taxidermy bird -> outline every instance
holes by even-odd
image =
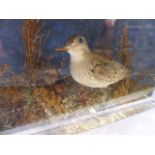
[[[70,57],[70,71],[72,76],[74,80],[83,85],[88,87],[97,88],[106,88],[110,85],[116,83],[121,80],[125,79],[129,76],[129,72],[127,68],[118,62],[117,62],[113,60],[109,60],[102,57],[97,56],[96,53],[91,51],[84,36],[78,35],[74,35],[70,37],[69,37],[64,47],[60,48],[57,48],[56,51],[61,51],[61,52],[65,51],[69,53]]]

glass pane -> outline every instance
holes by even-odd
[[[0,20],[0,129],[1,133],[8,133],[2,132],[12,128],[11,133],[15,131],[17,126],[19,132],[25,129],[32,129],[37,126],[45,127],[46,131],[38,129],[38,133],[50,134],[77,133],[90,128],[97,127],[89,124],[93,124],[93,118],[96,122],[100,117],[100,125],[104,125],[146,110],[154,107],[152,103],[153,99],[152,95],[155,77],[155,65],[154,61],[155,57],[154,51],[155,31],[155,20],[107,20],[102,19],[98,20]],[[70,124],[77,120],[81,123],[89,126],[75,130],[76,126]],[[69,131],[64,129],[67,122]],[[35,134],[35,130],[30,132]],[[100,115],[104,116],[101,120]],[[51,122],[52,126],[48,126]],[[124,108],[129,108],[128,111]]]

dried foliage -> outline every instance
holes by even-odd
[[[125,66],[130,70],[132,71],[133,53],[131,53],[129,44],[128,33],[128,27],[126,26],[122,28],[122,31],[120,41],[120,50],[119,55],[121,63]],[[126,95],[130,93],[135,86],[136,83],[132,80],[129,78],[124,80],[123,80],[116,84],[115,88],[114,86],[114,92],[113,90],[112,97],[114,98]]]
[[[53,115],[62,113],[66,111],[65,107],[62,103],[63,95],[62,97],[62,92],[65,91],[63,87],[65,87],[62,85],[55,85],[53,86],[28,88],[18,87],[3,87],[5,88],[0,87],[0,130],[13,127],[18,125],[22,125],[34,122],[34,121],[38,121],[41,119],[45,119],[53,116]]]
[[[128,36],[128,27],[126,26],[122,28],[122,32],[120,40],[120,49],[119,56],[121,60],[122,64],[130,69],[132,69],[132,63],[133,57],[133,53],[131,53],[130,48]]]
[[[8,64],[5,64],[1,66],[0,69],[0,79],[4,74],[7,70],[8,70],[9,66]]]
[[[28,19],[24,21],[23,30],[23,36],[25,48],[26,62],[26,66],[27,72],[31,74],[35,69],[37,69],[47,61],[45,60],[42,54],[43,52],[43,47],[47,37],[48,37],[49,31],[48,32],[43,34],[41,24],[42,24],[40,20],[30,19]]]
[[[27,89],[26,87],[23,91],[23,96],[25,103],[25,108],[30,110],[31,111],[35,111],[35,108],[37,103],[36,102],[36,98],[33,92],[33,88],[29,87]]]
[[[22,90],[21,88],[11,87],[1,87],[0,90],[0,98],[4,103],[8,105],[8,104],[12,104],[12,105],[16,106],[16,104],[19,104],[23,96],[22,94]]]
[[[54,109],[56,113],[61,113],[65,111],[65,106],[64,108],[62,103],[61,105],[62,100],[62,96],[57,94],[55,91],[50,88],[41,87],[39,88],[34,89],[34,93],[37,98],[42,102],[46,104],[49,109],[51,108],[55,108]]]
[[[43,54],[43,48],[50,32],[51,31],[43,31],[43,22],[40,20],[30,19],[28,19],[24,21],[23,28],[23,36],[25,48],[25,58],[26,70],[28,74],[28,75],[24,81],[27,81],[28,85],[33,86],[34,86],[41,83],[46,84],[44,83],[52,84],[58,77],[58,72],[52,67],[50,63],[51,61],[51,57],[45,57]]]
[[[116,85],[112,95],[112,98],[115,98],[127,95],[133,91],[133,90],[136,86],[136,84],[133,80],[129,79],[126,79],[120,82]]]
[[[40,24],[39,20],[38,20],[29,19],[24,21],[23,30],[23,35],[25,48],[26,58],[26,63],[27,71],[31,73],[35,68],[36,70],[36,68],[38,64],[38,60],[40,60],[41,50],[41,33]]]

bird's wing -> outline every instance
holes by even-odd
[[[114,79],[114,80],[117,79],[123,79],[127,77],[128,75],[128,71],[124,66],[119,63],[115,61],[107,60],[103,59],[105,60],[98,59],[94,57],[92,63],[91,68],[92,66],[91,71],[93,76],[98,79],[102,80],[106,80],[108,81]]]
[[[100,59],[106,59],[111,60],[112,58],[112,50],[110,49],[93,49],[92,52],[93,52],[93,56]]]

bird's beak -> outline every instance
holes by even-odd
[[[59,48],[55,49],[55,51],[63,52],[68,51],[68,50],[67,46],[66,46]]]

